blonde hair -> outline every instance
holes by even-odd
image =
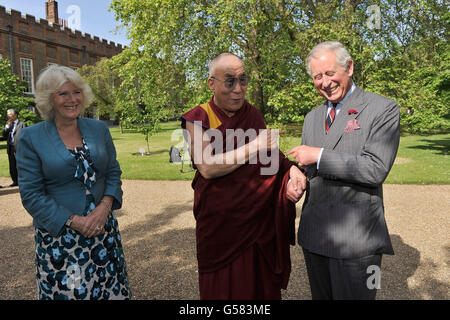
[[[36,107],[41,115],[46,120],[54,120],[55,115],[54,111],[53,94],[63,85],[67,82],[70,82],[81,90],[83,98],[81,109],[82,113],[86,107],[90,105],[94,97],[91,89],[89,85],[83,81],[82,77],[75,71],[69,67],[52,65],[44,69],[43,69],[39,76],[36,84],[35,97]]]

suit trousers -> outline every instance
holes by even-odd
[[[9,167],[10,175],[12,179],[14,184],[18,183],[18,175],[16,163],[16,150],[14,145],[12,144],[8,144],[7,147],[7,151],[9,163]]]
[[[352,259],[337,259],[316,254],[309,251],[303,248],[312,297],[313,300],[375,300],[377,287],[372,280],[374,276],[381,276],[372,272],[374,270],[380,271],[382,255],[378,254]],[[378,278],[376,283],[380,283]]]

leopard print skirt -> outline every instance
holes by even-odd
[[[38,299],[43,300],[81,300],[114,299],[118,300],[131,299],[131,293],[128,280],[124,255],[117,220],[113,212],[106,221],[104,234],[91,238],[86,238],[75,230],[65,227],[60,236],[54,237],[43,230],[36,228],[35,232],[36,254],[36,275],[38,290]],[[88,195],[92,204],[92,195]]]

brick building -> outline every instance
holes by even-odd
[[[12,71],[18,75],[21,79],[26,80],[29,84],[26,94],[33,95],[37,76],[41,70],[52,64],[66,65],[75,69],[87,64],[92,65],[103,57],[111,57],[123,51],[122,45],[116,44],[89,34],[67,28],[62,20],[58,18],[58,6],[57,1],[49,0],[45,2],[46,10],[46,19],[37,19],[33,16],[13,10],[6,11],[5,7],[0,6],[0,57],[11,59]]]

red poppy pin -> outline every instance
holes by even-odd
[[[358,111],[354,109],[350,109],[349,111],[348,109],[348,115],[355,114],[359,113],[358,112]]]

